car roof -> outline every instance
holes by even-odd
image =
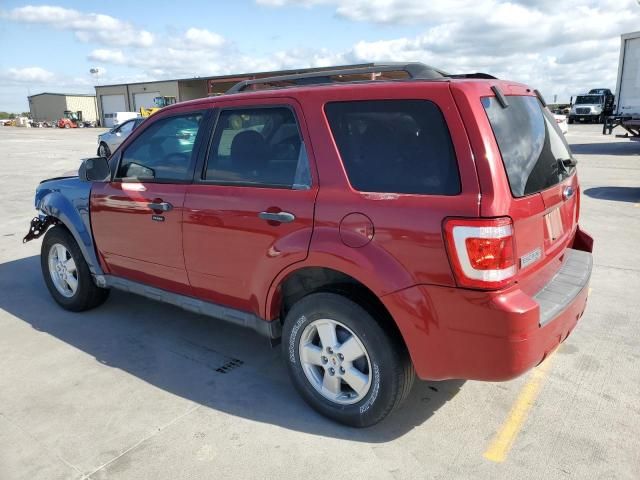
[[[392,88],[402,85],[421,85],[425,87],[446,84],[470,84],[514,86],[528,87],[520,83],[496,79],[454,78],[446,78],[434,79],[400,79],[357,81],[351,82],[342,82],[269,88],[252,91],[244,91],[237,93],[219,95],[180,102],[163,108],[163,111],[188,108],[198,109],[198,107],[209,108],[217,103],[243,99],[253,99],[285,97],[301,97],[314,92],[318,93],[347,88],[362,90]]]

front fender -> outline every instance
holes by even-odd
[[[36,191],[35,204],[36,208],[44,214],[54,218],[66,226],[73,236],[80,248],[92,274],[97,275],[103,274],[98,261],[93,240],[90,221],[89,204],[92,183],[81,181],[78,177],[43,182]]]

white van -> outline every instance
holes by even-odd
[[[119,125],[129,119],[137,118],[140,115],[136,112],[116,112],[112,113],[105,113],[104,118],[105,116],[105,126],[109,126],[114,127]]]

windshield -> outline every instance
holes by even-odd
[[[537,98],[532,96],[507,96],[509,107],[503,108],[495,97],[483,97],[482,101],[499,147],[513,196],[520,197],[532,194],[546,189],[561,182],[573,172],[574,168],[563,164],[563,160],[571,160],[572,156],[569,147],[552,114],[542,106]]]
[[[600,104],[602,103],[602,96],[594,95],[586,95],[584,96],[580,96],[576,97],[576,101],[575,103],[576,105],[580,105],[589,104],[589,105]]]

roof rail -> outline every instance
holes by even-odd
[[[395,63],[373,64],[372,66],[348,68],[343,68],[296,74],[269,77],[242,81],[237,83],[225,93],[230,94],[242,92],[249,86],[259,84],[266,84],[280,82],[290,82],[296,85],[308,85],[334,83],[331,77],[362,74],[373,74],[387,72],[404,72],[412,79],[436,79],[454,77],[440,70],[418,62],[410,63]]]
[[[460,74],[456,74],[448,75],[449,78],[458,78],[479,79],[496,79],[498,78],[494,76],[489,74],[480,72],[475,72],[477,73]]]

